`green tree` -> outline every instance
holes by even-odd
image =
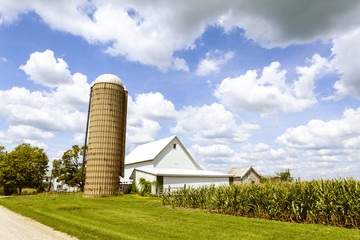
[[[27,187],[36,188],[40,188],[43,181],[43,178],[48,167],[48,158],[45,153],[43,149],[36,147],[31,147],[31,145],[27,143],[23,143],[18,146],[10,153],[6,153],[4,147],[1,148],[0,169],[0,182],[4,189],[5,195],[12,194],[14,189],[18,188],[20,195],[22,191],[22,188]]]
[[[277,181],[286,182],[291,182],[293,181],[293,177],[291,176],[290,171],[288,168],[286,171],[280,172],[275,174],[275,179],[279,180]]]
[[[64,183],[70,186],[77,186],[81,187],[81,183],[80,181],[82,168],[82,164],[83,163],[78,160],[83,156],[84,147],[81,147],[81,148],[77,145],[73,145],[72,148],[64,152],[62,158],[57,160],[54,160],[53,163],[52,176],[56,178],[57,178],[58,183],[60,181],[64,181]],[[85,170],[84,173],[85,175]]]
[[[294,180],[293,177],[292,177],[289,169],[286,170],[281,172],[275,173],[275,175],[271,176],[261,176],[260,178],[260,182],[263,183],[267,183],[286,182],[292,182]]]
[[[0,191],[2,195],[3,194],[8,195],[12,193],[12,191],[10,191],[9,186],[6,186],[7,180],[6,182],[6,178],[7,176],[5,175],[6,171],[6,159],[7,153],[4,146],[0,145],[0,189],[1,187]]]

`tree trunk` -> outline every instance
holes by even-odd
[[[52,191],[51,190],[52,182],[52,174],[51,174],[49,182],[48,192]]]
[[[22,187],[19,187],[19,195],[21,195],[22,191]]]

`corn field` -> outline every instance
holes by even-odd
[[[360,228],[360,182],[353,179],[337,179],[335,180],[324,180],[302,181],[298,180],[293,183],[274,183],[243,185],[238,184],[229,186],[216,187],[212,186],[204,186],[200,188],[193,188],[182,190],[169,194],[163,195],[163,204],[175,207],[200,208],[217,213],[260,218],[301,223],[310,223],[323,224],[351,228]]]

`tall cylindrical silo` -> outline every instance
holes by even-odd
[[[127,102],[128,93],[119,77],[111,74],[105,74],[98,77],[92,84],[90,96],[90,121],[88,147],[85,188],[84,191],[84,197],[96,197],[104,194],[108,195],[112,195],[119,189],[119,175],[123,177],[124,173],[125,144],[126,132]]]

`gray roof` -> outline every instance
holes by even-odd
[[[228,172],[228,174],[232,174],[236,176],[234,177],[238,177],[243,178],[250,170],[254,171],[259,177],[259,175],[251,166],[249,167],[243,167],[231,168]]]

